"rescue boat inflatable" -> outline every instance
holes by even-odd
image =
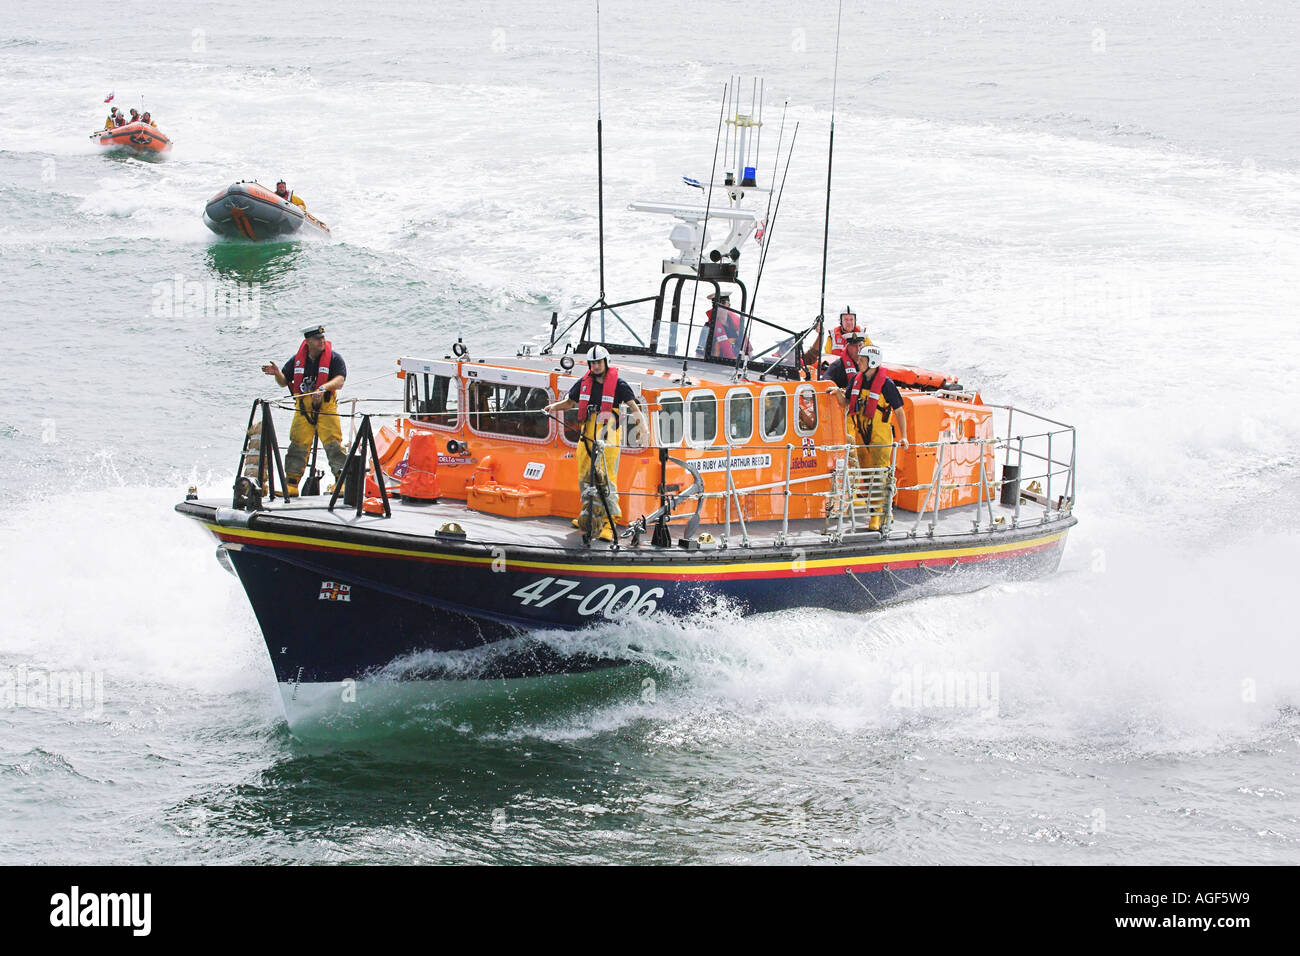
[[[300,235],[328,236],[330,231],[326,224],[298,206],[280,197],[273,191],[254,181],[240,181],[224,189],[207,201],[203,216],[204,223],[214,232],[221,236],[254,240],[277,240]]]
[[[111,129],[106,129],[90,134],[90,138],[96,141],[101,148],[110,151],[124,151],[142,157],[161,158],[172,150],[172,141],[153,126],[138,121]]]

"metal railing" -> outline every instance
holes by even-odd
[[[933,535],[938,525],[943,493],[971,487],[977,489],[972,533],[980,533],[1021,526],[1022,501],[1029,500],[1043,507],[1038,523],[1043,524],[1071,514],[1075,493],[1075,459],[1077,436],[1074,427],[1013,406],[987,403],[981,407],[1006,410],[1007,414],[1006,435],[980,439],[973,437],[915,444],[911,447],[936,449],[936,460],[930,482],[895,489],[901,491],[926,490],[926,497],[908,534],[916,536],[928,510],[931,516],[925,535]],[[976,482],[943,482],[943,476],[946,453],[961,448],[978,447],[979,476]],[[1012,510],[1010,526],[993,512],[993,489],[1001,491],[1001,503]],[[989,449],[995,462],[999,452],[1003,453],[1003,476],[996,479],[988,473]],[[1058,426],[1024,434],[1014,433],[1018,421]],[[1043,470],[1025,474],[1025,460],[1040,463]],[[1068,445],[1069,458],[1058,457],[1058,450]],[[1053,499],[1053,480],[1058,490],[1064,480],[1064,490]]]
[[[920,490],[926,493],[906,536],[933,536],[941,526],[941,513],[972,505],[943,505],[944,498],[968,488],[976,491],[969,534],[987,533],[1024,526],[1024,506],[1027,502],[1042,509],[1033,523],[1044,524],[1070,516],[1076,492],[1076,430],[1071,426],[1010,405],[986,404],[980,407],[1006,411],[1006,434],[989,437],[957,437],[908,445],[909,449],[933,449],[935,461],[929,480],[906,486],[895,485],[900,445],[891,443],[889,467],[863,468],[853,459],[862,446],[846,443],[808,446],[761,444],[691,446],[693,454],[722,455],[723,488],[706,491],[698,469],[701,460],[671,458],[683,448],[641,444],[621,446],[624,450],[659,451],[665,469],[668,461],[692,474],[692,490],[678,494],[634,492],[630,494],[662,500],[660,509],[633,522],[622,534],[627,537],[648,531],[646,522],[687,520],[696,528],[705,502],[723,501],[723,548],[733,540],[733,525],[738,525],[740,547],[751,547],[751,519],[746,519],[745,497],[779,492],[782,501],[775,543],[780,547],[790,541],[791,499],[805,497],[822,498],[824,523],[820,533],[832,539],[871,533],[886,537],[894,532],[897,494]],[[266,423],[272,408],[293,411],[293,400],[255,401],[240,459],[240,475],[266,475],[273,461],[285,483],[273,426],[265,425],[258,449],[249,451],[259,408]],[[338,402],[338,416],[349,421],[346,442],[352,454],[373,451],[373,437],[368,433],[371,416],[402,418],[404,413],[361,412],[361,404],[401,402],[397,400],[349,398]],[[740,472],[754,470],[751,463],[736,466],[735,455],[758,450],[784,457],[783,478],[744,485]],[[792,468],[796,447],[804,458],[810,452],[829,454],[832,459],[829,469],[795,477]],[[979,462],[975,481],[945,480],[945,466],[959,455],[970,465],[972,448]],[[1003,476],[989,474],[990,459],[995,463],[1001,453]],[[810,484],[826,482],[824,490],[805,491]],[[694,511],[675,511],[691,501]],[[1000,497],[1001,515],[995,513],[995,497]]]

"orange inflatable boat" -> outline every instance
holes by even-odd
[[[97,141],[100,147],[107,150],[119,150],[129,152],[136,155],[160,158],[171,151],[172,141],[152,125],[137,121],[120,127],[101,130],[91,134],[90,138]]]

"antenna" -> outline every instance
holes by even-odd
[[[820,358],[825,311],[825,295],[828,255],[830,203],[833,160],[833,151],[838,69],[838,56],[840,36],[840,25],[842,17],[842,0],[838,2],[837,23],[833,81],[832,105],[828,154],[828,164],[826,206],[820,300],[818,319],[818,364],[820,364]]]
[[[779,190],[776,197],[776,207],[771,219],[765,227],[763,247],[754,286],[754,291],[750,298],[750,306],[749,311],[751,315],[756,314],[756,300],[774,228],[780,205],[799,126],[797,121],[792,134],[792,141],[788,151],[786,163]],[[775,161],[774,163],[773,183],[775,181]],[[769,207],[771,204],[771,197],[769,193]],[[779,142],[777,159],[779,160]]]
[[[596,1],[596,65],[597,87],[597,130],[598,152],[598,219],[599,241],[599,302],[605,305],[605,265],[603,215],[603,137],[601,108],[600,33],[599,0]]]
[[[686,351],[683,357],[682,380],[686,379],[691,339],[693,335],[694,319],[698,295],[699,279],[705,248],[707,244],[707,228],[710,210],[713,185],[716,175],[717,155],[727,103],[728,85],[724,85],[717,131],[715,135],[715,150],[713,158],[706,202],[705,216],[701,230],[700,250],[698,255],[693,286],[691,313],[686,342]]]
[[[760,265],[755,287],[755,296],[757,291],[757,281],[761,279],[762,263],[765,259],[767,235],[769,229],[774,190],[769,187],[767,205],[761,225],[762,231],[760,245],[764,246],[760,256]],[[788,98],[783,105],[782,119],[779,130],[778,141],[771,180],[771,185],[775,186],[776,182],[785,121],[788,107]],[[751,303],[750,313],[755,312]],[[761,138],[761,122],[759,132]]]
[[[770,221],[765,217],[765,230],[759,264],[752,294],[750,298],[749,313],[741,342],[748,341],[749,335],[756,309],[757,296],[770,245],[770,238],[774,228],[780,205],[799,126],[797,121],[792,134],[792,140],[788,153],[784,172],[781,179],[780,189],[776,197],[776,209],[772,212]],[[744,358],[744,367],[746,374],[749,358],[746,354]],[[775,185],[776,173],[776,161],[774,161],[773,181]],[[779,136],[777,156],[778,161],[781,138]],[[772,194],[769,192],[769,209],[771,209]]]
[[[724,163],[734,166],[731,158],[733,150],[731,143],[731,118],[735,111],[733,110],[734,90],[739,86],[739,78],[737,74],[729,75],[728,86],[733,92],[733,97],[727,100],[727,120],[725,134],[723,140],[722,154],[724,158]]]

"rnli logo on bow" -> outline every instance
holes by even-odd
[[[319,600],[350,602],[351,598],[351,590],[350,585],[343,584],[331,581],[322,581],[319,594]]]

